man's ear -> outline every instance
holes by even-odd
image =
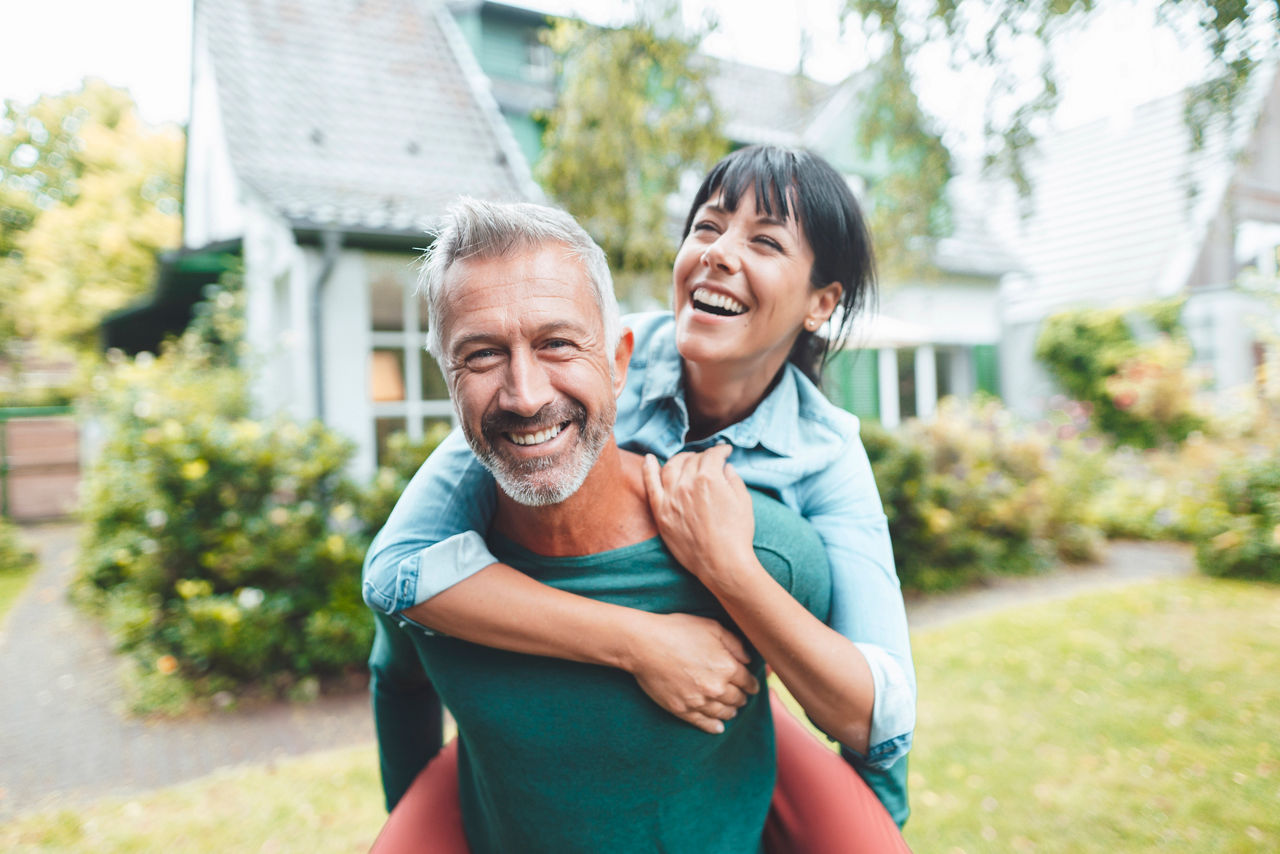
[[[615,398],[620,396],[625,385],[630,360],[634,347],[634,332],[628,328],[623,328],[614,356],[613,383]]]

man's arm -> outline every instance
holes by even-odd
[[[376,613],[375,638],[369,660],[372,702],[384,795],[388,812],[393,809],[415,778],[442,746],[442,706],[424,671],[412,642],[394,618]]]

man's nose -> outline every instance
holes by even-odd
[[[500,394],[499,405],[502,409],[524,417],[531,417],[554,399],[554,392],[545,368],[532,353],[516,350],[510,357],[507,375]]]

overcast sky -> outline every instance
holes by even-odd
[[[85,75],[95,75],[130,91],[148,122],[185,121],[189,105],[190,0],[0,0],[0,17],[8,31],[0,58],[0,97],[29,101],[40,94],[74,90]],[[1152,29],[1154,0],[1102,0],[1109,16],[1100,25],[1065,42],[1059,54],[1069,70],[1062,121],[1069,124],[1115,113],[1131,105],[1183,88],[1196,71],[1171,35]],[[835,25],[838,0],[685,0],[686,17],[695,18],[708,9],[719,16],[719,29],[705,45],[709,52],[780,70],[794,70],[799,56],[800,33],[806,29],[813,45],[805,67],[811,75],[833,83],[865,63],[859,37],[838,38]],[[940,73],[924,92],[926,107],[955,123],[982,113],[977,87],[956,81],[954,75]],[[571,11],[606,23],[622,5],[612,0],[504,0],[549,11]]]

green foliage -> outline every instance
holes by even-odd
[[[388,438],[386,451],[373,481],[365,491],[359,506],[360,518],[366,529],[375,533],[384,525],[394,505],[414,475],[429,455],[448,433],[448,426],[437,422],[420,441],[414,442],[404,433],[393,434]]]
[[[178,245],[183,141],[181,131],[174,127],[150,128],[142,123],[128,94],[91,78],[79,91],[41,98],[29,106],[7,100],[0,122],[0,313],[0,346],[15,337],[39,340],[48,347],[91,355],[97,350],[96,329],[102,317],[145,292],[154,278],[157,252]]]
[[[1019,424],[994,400],[968,406],[946,400],[932,423],[913,421],[895,434],[872,424],[863,424],[863,436],[889,522],[899,578],[906,589],[937,590],[958,586],[987,576],[1033,571],[1047,566],[1055,559],[1086,560],[1096,557],[1102,539],[1089,500],[1097,485],[1103,455],[1076,437],[1080,425],[1067,423],[1046,429]]]
[[[1273,451],[1269,456],[1251,460],[1238,460],[1224,471],[1217,486],[1214,522],[1203,530],[1197,540],[1197,560],[1201,570],[1210,575],[1280,583],[1280,452]]]
[[[308,678],[334,676],[362,664],[372,639],[372,623],[359,595],[360,565],[370,536],[364,494],[342,473],[352,451],[350,444],[316,423],[301,425],[280,419],[265,424],[251,419],[245,374],[236,364],[243,301],[231,275],[186,333],[154,358],[144,354],[131,361],[115,353],[97,379],[86,409],[96,415],[105,436],[98,460],[86,473],[82,511],[87,531],[80,559],[80,590],[102,611],[112,638],[138,662],[142,703],[169,705],[223,690],[250,687],[265,693],[285,693]]]
[[[884,280],[898,282],[926,274],[931,262],[928,239],[946,235],[949,225],[944,189],[951,176],[950,156],[933,124],[923,113],[913,92],[900,35],[885,56],[873,67],[864,102],[861,106],[856,134],[861,149],[872,154],[872,160],[884,165],[868,178],[864,202],[876,250],[879,272]]]
[[[1190,434],[1206,427],[1206,420],[1197,410],[1194,396],[1201,382],[1189,368],[1192,353],[1178,323],[1181,301],[1158,302],[1138,309],[1081,309],[1059,313],[1044,320],[1034,353],[1068,395],[1087,405],[1097,426],[1121,444],[1144,448],[1185,441]],[[1140,342],[1130,326],[1136,323],[1150,327],[1155,334],[1149,341]]]
[[[536,170],[540,181],[557,202],[573,213],[606,252],[622,300],[643,304],[647,298],[666,298],[676,240],[670,229],[667,202],[687,170],[702,174],[728,150],[708,86],[706,65],[694,61],[699,35],[669,34],[671,23],[660,16],[617,29],[598,29],[567,19],[558,19],[546,37],[561,64],[561,89],[557,104],[548,117],[543,156]]]
[[[1059,71],[1046,45],[1053,36],[1083,25],[1093,13],[1109,5],[1092,0],[986,0],[980,4],[954,1],[912,2],[905,0],[844,0],[845,17],[858,20],[872,42],[886,44],[885,54],[900,53],[902,67],[914,73],[917,58],[943,47],[948,50],[954,70],[980,71],[972,79],[986,81],[985,154],[987,165],[1009,176],[1025,193],[1029,188],[1025,166],[1031,147],[1059,102]],[[1188,125],[1195,139],[1214,117],[1229,113],[1242,90],[1268,56],[1273,56],[1280,32],[1280,1],[1268,0],[1161,0],[1156,18],[1186,42],[1198,40],[1209,54],[1204,83],[1192,92],[1188,104]],[[1038,79],[1028,80],[1027,67],[1037,67]]]
[[[0,575],[24,573],[35,567],[36,557],[34,553],[30,551],[22,541],[17,527],[6,519],[0,517]]]

